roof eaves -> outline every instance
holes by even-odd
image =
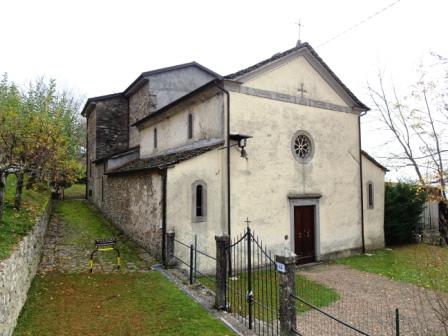
[[[130,95],[133,90],[134,86],[140,82],[143,78],[160,73],[176,70],[192,66],[194,66],[204,71],[217,78],[220,78],[221,76],[215,72],[208,68],[194,61],[193,62],[185,63],[167,67],[157,69],[148,71],[142,73],[124,90],[123,94],[128,95]]]
[[[144,171],[155,170],[159,170],[173,165],[177,163],[191,159],[203,154],[209,151],[217,148],[223,145],[223,141],[220,141],[213,144],[187,150],[183,150],[176,152],[158,155],[149,158],[143,159],[138,159],[134,160],[119,168],[113,171],[107,172],[106,175],[120,175]],[[141,165],[137,164],[141,163]],[[146,166],[144,165],[146,162]]]
[[[91,103],[106,100],[124,96],[123,95],[123,93],[114,93],[112,94],[111,94],[99,96],[88,98],[81,113],[82,116],[86,117],[86,113],[87,109],[90,104]]]
[[[363,155],[370,161],[375,165],[386,172],[390,171],[389,170],[381,164],[365,151],[363,150],[361,150],[362,155]]]
[[[159,109],[139,120],[132,124],[131,126],[137,126],[149,120],[161,115],[166,111],[170,109],[184,101],[205,90],[210,87],[211,87],[221,79],[219,78],[215,78],[196,89],[183,96],[172,102]]]

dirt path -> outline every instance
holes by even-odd
[[[358,327],[362,331],[370,335],[395,335],[395,309],[398,308],[400,313],[401,335],[445,335],[445,331],[433,308],[436,298],[434,292],[420,288],[414,285],[397,282],[382,276],[358,271],[343,265],[318,265],[301,270],[300,273],[306,277],[334,289],[341,295],[341,299],[323,309],[344,321]],[[298,316],[298,330],[304,335],[362,335],[337,323],[317,312],[308,312]]]

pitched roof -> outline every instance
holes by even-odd
[[[220,80],[217,78],[215,78],[201,86],[190,92],[182,96],[168,104],[153,112],[140,119],[132,124],[130,125],[132,126],[136,126],[141,124],[148,120],[152,119],[162,114],[166,111],[171,109],[171,108],[203,91],[213,86],[217,86],[214,84]]]
[[[90,103],[98,101],[106,100],[118,97],[123,97],[130,94],[136,85],[137,87],[141,80],[149,76],[161,73],[180,69],[193,66],[208,73],[212,76],[216,78],[221,78],[221,76],[215,72],[208,68],[194,61],[188,63],[180,64],[168,67],[161,68],[144,72],[139,75],[123,92],[106,95],[88,98],[81,113],[82,116],[86,116],[86,112],[88,107]]]
[[[203,71],[208,73],[214,77],[216,78],[220,78],[221,76],[215,72],[208,68],[194,61],[192,62],[186,63],[173,66],[156,69],[141,73],[124,91],[123,94],[127,95],[130,91],[131,92],[134,86],[137,85],[140,80],[146,77],[160,73],[176,70],[184,68],[193,66],[198,68]]]
[[[163,154],[157,155],[147,158],[134,160],[114,170],[107,172],[106,175],[117,175],[148,170],[165,168],[171,165],[187,160],[191,159],[211,150],[215,149],[223,145],[224,141],[220,139],[216,139],[212,141],[201,141],[192,146],[185,147],[176,151],[171,151]]]
[[[375,165],[386,172],[390,170],[388,169],[382,165],[366,152],[363,150],[361,150],[362,155],[363,155],[370,161]]]
[[[87,109],[90,103],[94,102],[107,100],[123,96],[123,93],[115,93],[111,94],[93,97],[88,98],[86,102],[82,111],[81,110],[81,115],[85,117]]]
[[[346,92],[361,109],[369,110],[369,108],[358,99],[339,78],[323,60],[311,46],[309,43],[305,42],[299,44],[295,47],[290,49],[283,52],[278,53],[269,58],[262,61],[251,66],[229,75],[225,76],[224,79],[232,80],[236,80],[242,76],[250,73],[258,69],[275,61],[279,60],[300,50],[306,49],[318,60],[325,69],[336,81]]]

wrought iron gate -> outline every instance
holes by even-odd
[[[226,305],[231,313],[245,324],[248,328],[253,330],[257,335],[279,335],[279,326],[278,315],[279,309],[276,264],[272,254],[263,245],[261,241],[254,234],[248,226],[246,232],[236,237],[228,248],[229,262],[227,282],[226,301]]]

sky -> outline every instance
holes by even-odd
[[[10,1],[0,0],[0,73],[7,72],[11,80],[23,85],[38,77],[55,78],[60,86],[71,89],[78,94],[88,97],[123,91],[141,72],[191,61],[196,61],[223,75],[232,73],[294,46],[299,38],[297,22],[303,23],[300,39],[310,43],[324,60],[351,90],[367,105],[372,105],[367,92],[367,83],[375,83],[378,71],[384,72],[385,78],[404,91],[415,82],[417,66],[424,60],[431,62],[430,53],[434,52],[448,57],[447,21],[448,1],[444,0],[356,0],[307,0],[263,0],[189,1],[167,0],[163,1],[69,0]],[[388,135],[378,130],[377,117],[373,112],[363,118],[363,147],[376,157],[384,155],[384,142],[380,140]]]

